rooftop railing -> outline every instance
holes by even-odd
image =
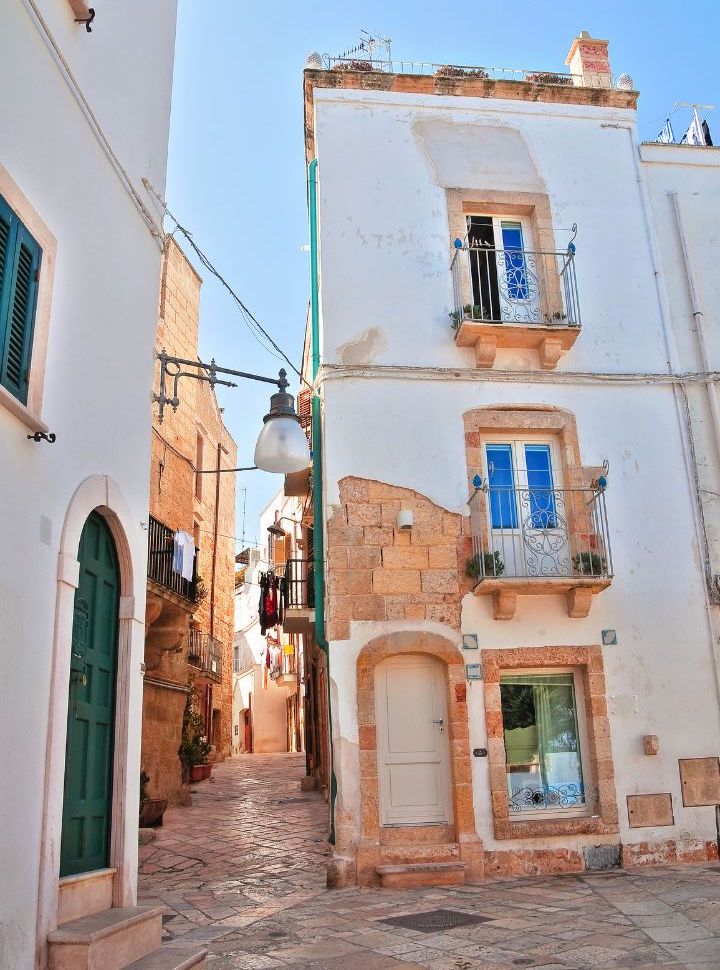
[[[366,73],[385,73],[422,75],[457,80],[464,78],[472,78],[484,80],[500,80],[561,86],[604,88],[615,86],[612,76],[606,73],[573,74],[565,71],[549,71],[502,67],[462,65],[454,65],[412,60],[387,60],[362,58],[332,57],[325,55],[322,60],[326,69],[354,71]]]
[[[581,323],[575,267],[575,253],[572,247],[564,252],[536,251],[463,244],[458,239],[451,264],[453,283],[454,308],[451,314],[454,328],[458,329],[464,320],[475,322],[551,325],[579,327]]]
[[[473,557],[468,563],[468,573],[478,580],[521,577],[540,579],[556,578],[609,579],[613,572],[604,490],[600,488],[496,487],[487,485],[475,491],[470,500]]]

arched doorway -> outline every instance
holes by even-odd
[[[69,684],[60,870],[61,877],[100,869],[109,866],[118,648],[118,629],[120,578],[117,551],[108,525],[97,511],[93,511],[85,522],[79,544],[79,584],[75,592]]]

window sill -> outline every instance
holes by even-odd
[[[571,349],[580,333],[581,327],[563,324],[551,325],[525,324],[463,320],[456,333],[455,342],[458,347],[474,347],[477,368],[493,368],[497,349],[538,349],[540,364],[543,369],[554,369],[563,353]]]
[[[586,576],[579,575],[572,577],[486,577],[480,580],[472,591],[476,595],[493,595],[494,620],[512,620],[515,615],[518,595],[539,595],[565,593],[567,600],[568,617],[583,618],[588,616],[592,602],[592,597],[610,586],[612,581],[612,577]]]
[[[607,834],[617,832],[618,828],[617,824],[609,824],[597,815],[577,815],[569,817],[555,816],[551,818],[515,820],[505,817],[495,817],[494,822],[494,834],[496,839],[516,839],[564,835]]]
[[[0,407],[4,408],[12,414],[33,433],[38,432],[48,433],[48,428],[27,406],[23,404],[2,386],[0,384]]]

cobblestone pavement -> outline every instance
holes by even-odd
[[[476,970],[621,968],[629,970],[720,970],[720,865],[682,866],[591,875],[521,878],[443,889],[411,890],[325,890],[326,806],[317,793],[300,794],[299,782],[304,772],[301,755],[235,757],[214,770],[216,781],[196,785],[191,808],[169,810],[155,842],[141,849],[141,901],[166,904],[165,929],[169,944],[193,941],[208,945],[208,970],[248,970],[291,967],[300,970]],[[385,922],[407,914],[427,913],[440,909],[477,918],[469,925],[429,932]]]

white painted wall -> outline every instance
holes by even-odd
[[[611,462],[607,503],[615,576],[611,587],[595,598],[587,619],[568,619],[563,597],[521,597],[514,621],[493,621],[490,598],[467,596],[463,602],[462,631],[477,634],[482,648],[600,644],[603,628],[617,629],[618,645],[604,651],[622,842],[716,837],[713,808],[683,809],[676,759],[716,755],[720,746],[720,715],[691,496],[683,462],[682,437],[671,385],[563,381],[563,373],[667,373],[668,358],[653,267],[653,233],[666,237],[667,205],[660,192],[677,182],[686,194],[703,295],[709,306],[708,325],[718,303],[717,257],[699,249],[708,241],[715,254],[718,195],[715,155],[703,170],[644,165],[655,211],[645,206],[633,111],[513,101],[316,89],[314,125],[319,169],[322,353],[325,364],[367,364],[366,376],[328,373],[324,383],[324,497],[328,507],[338,501],[338,480],[350,474],[415,489],[450,511],[466,513],[467,496],[463,412],[482,405],[547,404],[570,410],[576,416],[583,465]],[[558,230],[578,223],[576,266],[583,330],[573,349],[561,359],[552,384],[532,381],[539,367],[535,352],[499,351],[495,368],[529,371],[527,382],[511,383],[454,370],[474,367],[472,351],[455,348],[449,323],[452,298],[446,188],[537,190],[549,194],[558,250],[565,248],[569,235]],[[383,631],[417,628],[418,623],[352,623],[350,640],[331,644],[336,762],[340,808],[359,814],[355,663],[363,644]],[[625,802],[627,794],[672,791],[675,826],[629,830]],[[472,759],[477,830],[488,848],[494,847],[486,760]],[[485,732],[481,684],[469,686],[470,746],[484,746]],[[680,332],[691,325],[680,280],[669,281]],[[401,375],[371,370],[387,364],[451,370]],[[530,840],[526,847],[594,843],[602,838]],[[642,735],[659,734],[660,755],[648,758],[642,751]],[[693,338],[684,331],[678,339],[689,370],[694,367]],[[666,273],[678,261],[675,242],[662,252]],[[423,627],[459,641],[453,630],[426,622]]]
[[[96,138],[24,2],[14,2],[0,8],[1,163],[57,240],[57,254],[41,418],[58,437],[55,445],[27,442],[25,425],[0,406],[0,502],[4,511],[3,545],[5,553],[0,562],[0,626],[6,664],[0,683],[0,726],[7,741],[0,801],[0,854],[5,872],[13,872],[12,886],[0,889],[0,966],[33,967],[40,873],[50,895],[41,901],[38,932],[41,940],[53,919],[52,893],[57,891],[57,875],[44,871],[59,861],[60,831],[49,831],[42,861],[43,785],[46,774],[57,780],[58,765],[45,766],[49,715],[61,726],[67,707],[50,711],[59,543],[71,496],[90,475],[111,477],[125,503],[135,592],[133,616],[144,618],[150,430],[149,398],[158,300],[160,249]],[[121,6],[99,2],[97,26],[91,36],[74,24],[66,0],[43,0],[41,7],[100,122],[139,191],[143,174],[164,188],[175,26],[175,0],[162,0],[150,11],[138,0]],[[127,869],[134,894],[140,737],[142,632],[133,636],[130,659],[131,704],[127,750]],[[50,520],[50,536],[41,539],[41,516]],[[62,802],[62,787],[49,795]]]

